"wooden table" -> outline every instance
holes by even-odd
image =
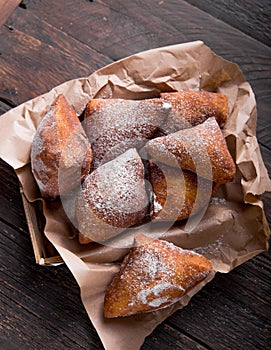
[[[0,13],[0,22],[4,23],[0,29],[0,115],[23,102],[48,91],[55,86],[70,79],[88,75],[97,69],[115,60],[137,52],[156,47],[201,39],[218,54],[239,64],[254,90],[258,105],[258,118],[257,135],[267,169],[271,172],[271,108],[271,57],[270,2],[262,1],[184,0],[116,0],[112,1],[62,0],[24,0],[15,8],[19,1],[12,1],[11,7]],[[1,349],[102,349],[102,345],[96,332],[88,318],[81,301],[77,284],[66,266],[52,267],[42,267],[35,264],[34,258],[16,176],[11,168],[1,160],[0,186],[1,278]],[[270,349],[271,339],[271,286],[270,279],[271,263],[270,254],[265,252],[225,275],[220,274],[191,300],[189,305],[169,318],[147,337],[142,349],[252,349]],[[271,225],[270,193],[263,196],[267,218]],[[1,6],[7,1],[0,1]]]

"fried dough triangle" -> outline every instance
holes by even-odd
[[[212,270],[212,266],[209,260],[195,252],[182,249],[172,244],[162,240],[153,239],[141,236],[140,240],[135,247],[131,248],[129,254],[125,257],[120,269],[107,289],[104,302],[104,316],[110,318],[133,315],[138,313],[152,311],[166,307],[180,300],[184,295],[207,277]]]
[[[151,219],[157,221],[176,221],[186,219],[195,214],[204,207],[209,204],[211,198],[219,186],[209,180],[199,176],[192,172],[191,171],[169,166],[158,162],[150,161],[148,168],[148,178],[152,187],[151,215]]]
[[[56,98],[51,106],[50,110],[45,115],[38,127],[33,141],[31,153],[31,159],[32,171],[40,189],[42,197],[49,199],[54,199],[61,194],[65,194],[80,184],[80,183],[89,172],[92,165],[92,152],[90,144],[73,107],[69,104],[64,95],[60,94]]]
[[[172,108],[166,122],[162,127],[162,131],[164,134],[168,134],[203,123],[207,119],[211,117],[215,117],[219,125],[225,123],[228,117],[228,99],[226,95],[220,93],[216,93],[200,90],[201,91],[188,90],[186,91],[161,93],[161,98],[166,102],[171,102]]]
[[[195,172],[199,175],[220,184],[226,183],[232,181],[235,174],[235,164],[230,154],[225,140],[219,126],[214,118],[209,118],[203,123],[189,129],[185,129],[169,135],[150,140],[146,145],[147,152],[156,160],[163,163]]]
[[[114,99],[91,99],[87,105],[84,117],[85,129],[92,146],[94,161],[94,169],[102,164],[113,159],[130,148],[140,148],[152,137],[158,128],[165,120],[168,115],[171,108],[170,103],[164,103],[162,99],[154,98],[155,99],[136,100]]]
[[[131,149],[111,161],[102,165],[86,177],[82,185],[82,189],[78,196],[76,204],[76,215],[78,222],[79,232],[79,242],[85,244],[94,241],[98,242],[107,240],[115,236],[127,228],[140,222],[144,219],[147,213],[148,201],[145,185],[144,172],[144,167],[140,157],[135,149]]]

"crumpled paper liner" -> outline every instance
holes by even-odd
[[[20,181],[25,198],[30,202],[37,200],[39,193],[29,165],[31,145],[36,128],[56,96],[62,92],[74,107],[78,115],[82,113],[89,99],[93,97],[104,98],[121,98],[138,99],[158,97],[160,92],[188,89],[202,89],[221,92],[228,96],[230,116],[223,129],[231,153],[237,164],[237,174],[234,182],[223,186],[216,198],[212,200],[199,224],[191,230],[187,228],[185,221],[176,224],[166,233],[158,228],[153,230],[151,236],[166,239],[184,248],[192,249],[202,254],[211,260],[215,271],[227,272],[266,249],[270,232],[266,221],[260,196],[263,192],[271,190],[270,180],[262,160],[256,137],[256,105],[253,92],[237,65],[227,61],[216,55],[200,41],[160,48],[143,52],[121,60],[99,70],[88,77],[72,80],[57,87],[45,94],[23,104],[1,116],[0,123],[0,156],[15,169]],[[127,349],[127,343],[131,350],[139,349],[145,338],[155,327],[176,310],[187,304],[192,296],[214,277],[215,272],[195,288],[179,302],[167,308],[154,312],[118,319],[103,319],[103,299],[106,288],[119,268],[119,263],[127,253],[131,240],[123,238],[122,248],[103,246],[95,243],[80,247],[74,234],[74,229],[67,217],[60,201],[47,203],[41,199],[46,220],[45,235],[54,245],[76,279],[81,289],[82,301],[106,349]]]

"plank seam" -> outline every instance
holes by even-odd
[[[5,218],[0,217],[0,222],[1,222],[5,225],[9,227],[15,231],[21,234],[23,233],[30,237],[28,230],[26,232],[24,229],[20,228],[15,225],[11,223],[10,223],[4,219]]]
[[[2,102],[2,103],[7,105],[8,107],[15,108],[16,106],[16,104],[15,104],[10,100],[6,98],[4,98],[0,96],[0,102]]]
[[[226,22],[221,19],[218,18],[199,8],[195,6],[190,4],[188,1],[184,0],[181,0],[188,6],[190,6],[207,15],[222,23],[233,30],[235,30],[243,35],[256,42],[260,45],[262,44],[263,45],[268,49],[270,50],[271,48],[267,45],[260,41],[245,33],[239,29],[235,27],[232,26]],[[115,8],[109,7],[111,6],[107,4],[103,2],[102,1],[103,6],[104,6],[119,14],[124,15],[132,19],[134,19],[129,15],[131,14],[123,13],[122,11],[114,9]],[[163,23],[165,23],[170,26],[180,34],[182,34],[182,32],[174,25],[172,23],[170,24],[167,22],[163,21]],[[156,15],[153,15],[157,18],[161,21],[161,18]]]
[[[169,320],[170,321],[166,321],[167,324],[175,330],[181,333],[185,336],[201,346],[208,350],[214,350],[213,348],[208,345],[203,341],[194,336],[193,335],[178,327],[176,327],[176,325]]]
[[[71,38],[82,45],[89,48],[100,55],[101,56],[112,61],[113,61],[113,59],[107,55],[93,47],[80,40],[69,33],[65,31],[60,27],[56,27],[56,26],[49,22],[45,19],[42,19],[42,23],[43,22],[53,29],[55,29],[62,33]],[[48,44],[40,39],[36,38],[35,39],[37,40],[48,46],[53,48],[59,51],[60,50],[56,47],[52,45]],[[16,29],[16,25],[11,27],[7,22],[4,26],[11,30],[10,27],[12,30]],[[35,14],[30,11],[32,10],[29,10],[31,14],[31,16],[35,17],[35,18],[40,20],[40,18]],[[33,37],[32,36],[22,31],[18,30],[20,32],[29,37]],[[73,56],[67,53],[66,53],[68,56],[73,57]],[[24,11],[22,10],[18,9],[21,11]]]
[[[256,39],[250,35],[244,32],[238,28],[234,26],[231,25],[220,18],[218,18],[204,10],[194,5],[190,4],[187,0],[183,0],[184,2],[193,7],[199,10],[200,11],[205,13],[213,18],[214,18],[219,21],[223,23],[231,28],[232,28],[238,31],[251,39],[252,39],[259,43],[264,45],[265,46],[270,49],[270,46],[257,39]]]
[[[271,151],[271,148],[268,146],[262,143],[263,142],[258,139],[258,143],[263,147],[269,151]]]

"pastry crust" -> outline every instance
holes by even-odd
[[[185,250],[165,241],[159,240],[154,240],[143,236],[135,247],[131,248],[130,252],[125,258],[118,273],[114,277],[106,292],[104,302],[104,317],[110,318],[133,315],[139,313],[153,311],[169,306],[178,301],[190,290],[206,278],[212,270],[212,265],[210,261],[204,257],[192,251]]]
[[[79,242],[83,245],[92,241],[101,242],[109,239],[117,235],[125,229],[142,221],[147,216],[148,200],[145,186],[144,171],[144,167],[140,157],[135,149],[130,149],[123,154],[111,161],[102,165],[86,177],[76,203],[76,214],[79,230]]]
[[[92,150],[89,142],[78,118],[74,110],[63,95],[58,95],[51,106],[51,107],[42,120],[38,127],[32,144],[31,155],[31,164],[33,173],[41,192],[42,197],[52,200],[61,194],[65,194],[80,184],[80,183],[89,172],[92,164]]]
[[[210,117],[215,117],[220,126],[225,123],[228,118],[228,97],[225,95],[220,93],[216,93],[200,90],[201,91],[187,90],[188,91],[164,93],[161,93],[161,98],[166,102],[171,103],[172,109],[168,117],[166,122],[162,127],[162,132],[165,135],[176,132],[179,130],[192,127],[202,123]]]
[[[152,189],[153,194],[151,204],[151,219],[157,221],[170,221],[174,222],[180,220],[186,219],[195,214],[204,207],[208,205],[211,198],[218,186],[209,180],[201,177],[190,171],[172,167],[166,165],[161,163],[155,163],[154,161],[150,161],[148,168],[148,176]]]
[[[135,100],[113,99],[91,99],[87,105],[84,116],[85,129],[92,146],[94,161],[94,169],[104,163],[113,159],[130,148],[140,148],[153,136],[157,129],[164,121],[168,115],[171,108],[171,105],[158,98],[158,99]]]
[[[169,135],[150,140],[146,145],[146,149],[152,158],[162,163],[192,171],[219,184],[227,183],[233,180],[235,173],[235,164],[230,154],[225,140],[219,126],[214,118],[209,118],[203,123],[189,129],[185,129]]]

